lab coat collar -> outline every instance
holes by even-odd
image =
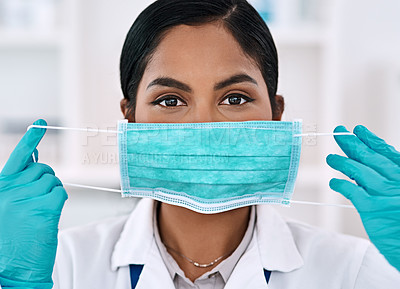
[[[257,220],[253,240],[248,248],[254,256],[249,259],[249,255],[246,259],[247,251],[241,258],[237,266],[250,266],[256,268],[263,274],[261,267],[270,271],[290,272],[303,266],[304,262],[298,250],[292,234],[289,227],[285,221],[271,206],[265,205],[259,205],[255,207]],[[153,212],[156,202],[151,199],[143,199],[138,204],[134,211],[129,217],[125,225],[120,237],[115,246],[111,261],[111,269],[115,271],[118,267],[127,266],[131,264],[148,264],[149,260],[154,258],[150,251],[154,251],[154,247],[153,218]],[[257,265],[254,261],[257,254],[259,262]],[[161,257],[156,259],[162,261]]]
[[[153,209],[156,202],[151,199],[146,198],[139,201],[136,207],[127,220],[119,239],[116,244],[111,259],[111,268],[114,272],[119,267],[128,266],[131,264],[146,264],[153,241]]]
[[[257,219],[255,231],[257,231],[259,252],[261,261],[263,268],[271,271],[290,272],[299,268],[304,265],[303,259],[298,250],[292,233],[286,221],[269,205],[257,205]]]
[[[300,254],[297,249],[293,236],[287,224],[277,212],[273,208],[264,205],[262,206],[258,205],[256,208],[257,219],[253,237],[244,255],[241,257],[224,288],[226,289],[249,288],[273,288],[274,278],[274,271],[287,272],[293,271],[303,266],[304,262]],[[270,283],[267,287],[264,275],[264,269],[272,271]]]
[[[245,252],[239,260],[235,267],[226,284],[224,288],[226,289],[249,288],[259,289],[260,288],[268,288],[264,275],[263,265],[260,258],[258,242],[258,234],[255,230],[253,237],[250,243]]]

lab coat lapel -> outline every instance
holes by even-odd
[[[259,255],[263,268],[271,271],[290,272],[300,268],[304,265],[303,259],[296,245],[295,239],[287,223],[271,206],[265,205],[257,205],[257,219],[255,231],[258,237],[257,240],[259,248]]]
[[[294,238],[287,224],[275,210],[269,206],[259,206],[256,206],[256,225],[252,239],[245,253],[240,259],[234,270],[228,280],[225,289],[242,289],[247,288],[251,289],[274,288],[274,275],[278,272],[290,272],[302,267],[304,263],[295,243]],[[265,279],[264,273],[264,269],[272,271],[268,285]]]
[[[169,273],[162,259],[161,255],[154,240],[151,249],[149,252],[148,258],[146,263],[144,266],[137,285],[135,289],[145,289],[154,288],[171,289],[175,289],[173,282]]]
[[[131,264],[145,264],[149,252],[154,238],[153,235],[153,217],[154,201],[150,199],[142,199],[137,205],[135,209],[128,219],[121,234],[121,235],[114,248],[111,259],[111,268],[114,272],[120,267],[128,266]]]
[[[252,289],[263,289],[268,288],[267,283],[264,276],[264,269],[262,265],[259,253],[257,237],[257,233],[255,230],[253,237],[244,255],[240,259],[234,269],[225,286],[225,289],[243,289],[247,288]]]
[[[175,289],[172,279],[162,259],[154,238],[153,227],[153,217],[155,201],[150,199],[143,199],[138,204],[135,210],[128,219],[113,252],[111,265],[112,270],[116,270],[120,267],[126,267],[131,264],[140,265],[144,265],[143,269],[140,275],[139,280],[135,289],[161,288],[166,289]]]

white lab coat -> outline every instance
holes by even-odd
[[[400,284],[400,273],[387,262],[370,243],[366,240],[325,231],[301,223],[284,220],[270,205],[257,206],[257,219],[254,234],[250,244],[234,269],[225,287],[227,289],[255,289],[262,288],[283,289],[355,289],[398,289]],[[136,289],[174,289],[173,282],[157,248],[153,234],[153,214],[154,200],[145,199],[140,201],[135,210],[129,215],[78,228],[69,229],[60,233],[59,244],[53,276],[56,289],[108,289],[131,289],[130,281],[129,264],[145,264]],[[272,271],[268,286],[265,280],[263,269]]]

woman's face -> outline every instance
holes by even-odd
[[[241,48],[234,38],[221,24],[209,24],[200,26],[189,26],[183,25],[175,27],[168,32],[161,42],[147,66],[138,88],[135,117],[128,121],[143,123],[151,122],[156,123],[160,122],[171,123],[205,122],[264,120],[272,120],[272,112],[267,87],[260,71],[255,62],[243,53]],[[123,100],[121,104],[122,111],[126,115],[126,101]]]

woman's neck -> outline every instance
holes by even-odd
[[[184,208],[163,203],[160,203],[158,214],[158,225],[161,239],[165,245],[173,249],[168,251],[173,257],[189,279],[193,281],[219,264],[222,260],[230,255],[238,246],[243,238],[247,228],[250,215],[250,207],[246,207],[222,213],[206,215],[198,213]],[[174,251],[176,251],[201,264],[207,264],[213,261],[219,257],[224,256],[221,260],[214,265],[206,268],[199,268],[190,263],[189,261]]]

